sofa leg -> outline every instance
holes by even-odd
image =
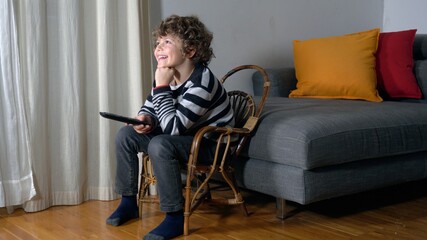
[[[277,196],[276,201],[276,217],[283,220],[284,219],[286,218],[286,200],[282,198],[278,198]]]

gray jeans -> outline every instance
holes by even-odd
[[[126,196],[136,195],[138,191],[139,160],[137,154],[140,152],[148,153],[153,166],[154,174],[157,181],[157,189],[160,200],[160,210],[167,212],[173,212],[183,209],[182,183],[181,176],[181,167],[186,165],[188,159],[191,146],[193,140],[193,136],[174,136],[163,134],[158,130],[148,134],[139,134],[130,126],[125,126],[120,129],[116,136],[116,158],[117,162],[116,183],[116,193]],[[204,162],[211,162],[216,146],[216,142],[206,139],[202,142],[198,159],[203,159]]]

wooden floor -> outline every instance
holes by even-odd
[[[291,216],[282,221],[275,217],[275,202],[274,198],[251,192],[244,192],[248,208],[251,213],[249,217],[244,217],[238,207],[202,206],[199,211],[190,218],[191,222],[190,227],[191,235],[176,239],[240,239],[244,240],[257,239],[266,239],[270,240],[279,239],[320,239],[324,240],[341,239],[427,239],[427,181],[423,181],[346,197],[329,200],[305,206],[290,203]],[[40,239],[45,240],[56,239],[139,239],[153,228],[162,220],[164,215],[158,211],[158,204],[145,204],[142,220],[136,220],[119,227],[113,227],[105,224],[105,220],[116,207],[119,201],[89,201],[77,206],[60,206],[36,213],[26,213],[19,209],[9,216],[4,209],[0,209],[0,239],[12,240],[17,239]],[[224,194],[222,190],[217,190],[217,194]]]

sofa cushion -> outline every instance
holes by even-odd
[[[415,37],[413,49],[413,55],[415,60],[414,72],[423,95],[423,100],[426,101],[427,91],[427,34],[417,34]]]
[[[427,34],[418,34],[415,36],[413,50],[413,55],[415,60],[426,60],[427,58]]]
[[[416,60],[415,63],[414,71],[419,85],[422,91],[423,95],[424,101],[426,100],[427,92],[427,60]]]
[[[287,68],[273,68],[265,69],[267,73],[270,82],[270,86],[269,97],[288,97],[288,96],[292,90],[296,89],[296,85],[297,81],[295,75],[295,69],[289,67]],[[263,85],[264,87],[264,76],[257,70],[252,76],[253,90],[255,96],[262,96],[264,90]]]
[[[297,81],[297,89],[292,91],[289,97],[333,98],[350,99],[360,99],[377,102],[383,101],[377,91],[375,64],[376,60],[375,55],[377,49],[379,29],[372,29],[372,30],[339,36],[311,39],[302,41],[298,40],[294,40],[294,59]]]
[[[324,166],[334,165],[364,159],[368,159],[427,150],[427,108],[425,104],[390,101],[379,103],[364,101],[356,101],[342,100],[271,97],[267,101],[256,132],[249,143],[246,155],[251,158],[274,162],[299,167],[303,169],[312,169]]]
[[[409,98],[420,99],[422,95],[413,71],[414,62],[413,57],[413,46],[416,29],[412,29],[404,31],[380,33],[378,44],[378,49],[376,55],[377,59],[376,64],[376,68],[378,84],[378,89],[381,96],[386,99],[392,99]]]

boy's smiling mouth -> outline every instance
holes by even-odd
[[[158,61],[167,59],[168,58],[167,55],[158,55],[157,59]]]

